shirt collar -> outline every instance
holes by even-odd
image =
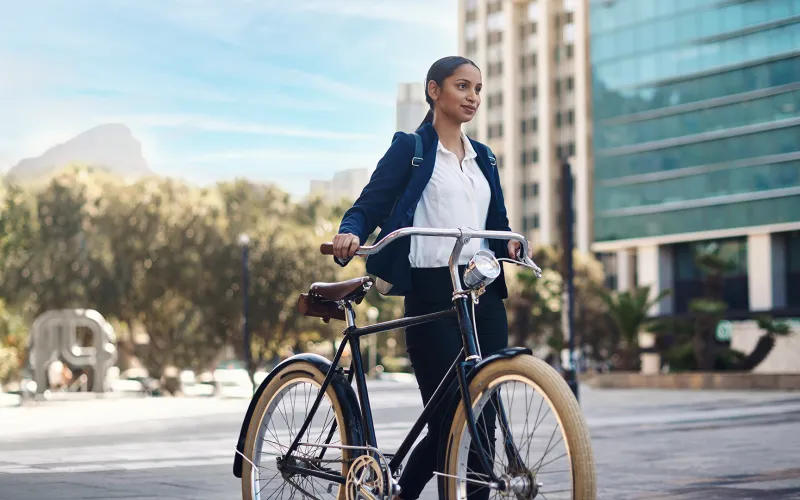
[[[465,155],[464,159],[473,159],[477,157],[477,154],[474,149],[471,142],[466,134],[461,130],[461,136],[462,142],[464,146],[465,151]],[[443,145],[439,140],[437,146],[437,151],[448,151]]]

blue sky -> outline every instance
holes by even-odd
[[[304,195],[312,178],[329,178],[334,170],[373,166],[389,144],[394,128],[397,83],[422,80],[434,59],[457,52],[457,0],[33,0],[4,3],[0,26],[0,169],[6,169],[24,157],[38,156],[48,148],[101,123],[125,123],[142,143],[145,157],[156,172],[202,183],[239,176],[277,183],[294,194]]]

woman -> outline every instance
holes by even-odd
[[[473,62],[463,57],[451,56],[435,61],[426,76],[426,100],[431,108],[417,131],[422,140],[423,158],[415,158],[415,138],[399,131],[356,202],[345,214],[333,242],[335,258],[341,265],[351,258],[377,226],[382,227],[378,239],[401,227],[471,228],[478,230],[510,230],[494,157],[486,146],[470,139],[461,130],[462,124],[472,120],[481,103],[481,72]],[[448,263],[455,239],[412,235],[398,240],[367,260],[367,271],[392,284],[391,294],[404,295],[405,316],[414,316],[451,308],[452,290]],[[460,332],[455,317],[406,328],[405,335],[407,351],[426,405],[462,347]],[[428,426],[427,434],[412,452],[400,480],[402,500],[415,500],[432,477],[441,457],[440,439],[446,438],[449,430],[446,408],[439,408]],[[487,289],[475,309],[476,323],[482,356],[486,356],[508,346],[508,325],[503,300],[507,295],[503,273]],[[516,258],[521,245],[516,241],[472,239],[462,250],[459,266],[464,266],[479,248]]]

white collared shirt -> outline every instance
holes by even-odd
[[[465,151],[465,156],[460,166],[456,154],[448,150],[438,141],[435,163],[432,175],[423,192],[414,214],[413,226],[429,228],[453,228],[466,227],[476,230],[484,230],[491,197],[490,185],[477,163],[477,155],[466,135],[462,132],[461,136]],[[423,236],[411,236],[409,260],[412,268],[446,267],[455,242],[454,238]],[[462,251],[458,264],[467,264],[473,255],[480,249],[490,250],[486,239],[471,239]]]

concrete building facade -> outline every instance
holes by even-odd
[[[575,182],[576,244],[581,251],[589,251],[592,240],[591,191],[591,107],[588,59],[588,0],[459,0],[459,53],[475,61],[482,71],[483,83],[482,108],[465,130],[470,136],[488,144],[496,154],[512,229],[525,233],[535,244],[558,244],[561,216],[559,203],[560,159],[566,157],[570,161]]]
[[[416,131],[429,109],[429,106],[425,99],[425,88],[423,82],[417,82],[415,83],[402,83],[398,85],[398,89],[396,105],[396,130],[408,133]]]
[[[355,168],[335,172],[331,180],[310,180],[310,196],[320,196],[329,203],[337,203],[343,200],[355,201],[368,182],[370,177],[370,169],[364,168]]]

